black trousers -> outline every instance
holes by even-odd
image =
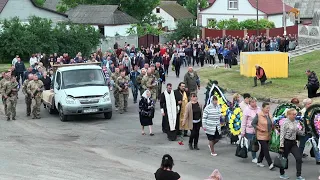
[[[297,177],[301,176],[302,162],[302,155],[299,149],[295,140],[289,140],[285,139],[284,144],[284,148],[283,157],[289,158],[288,157],[289,153],[292,153],[296,160],[296,175]],[[280,173],[281,175],[285,174],[285,173],[284,169],[280,169]]]
[[[178,67],[175,67],[175,72],[177,77],[179,77],[180,73],[180,66],[176,66]]]
[[[164,65],[164,69],[166,74],[168,75],[169,65]]]
[[[257,79],[258,81],[257,77],[254,77],[254,86],[257,86]],[[265,83],[267,82],[265,81],[260,80],[262,86],[263,85],[271,83],[269,82]]]
[[[197,123],[193,123],[193,128],[191,132],[191,134],[189,140],[189,144],[192,144],[197,145],[198,143],[199,137],[199,133],[201,126],[201,122]]]
[[[194,56],[193,57],[192,63],[194,67],[196,61],[197,64],[199,64],[199,61],[198,57]]]
[[[210,64],[215,64],[215,56],[211,55],[210,54],[209,63]]]
[[[19,84],[20,84],[20,77],[21,79],[21,83],[23,84],[24,79],[23,78],[23,74],[25,73],[21,72],[17,72],[16,75],[16,79]]]
[[[219,63],[223,63],[223,55],[222,54],[218,54]]]
[[[200,63],[202,68],[204,65],[204,58],[200,58]]]
[[[269,151],[269,141],[261,140],[259,140],[259,141],[261,148],[260,153],[258,159],[258,163],[261,163],[265,157],[266,161],[267,160],[269,167],[272,163],[272,162]]]
[[[308,86],[308,98],[310,98],[319,97],[320,95],[320,93],[317,94],[317,92],[319,88],[320,87],[314,86]]]

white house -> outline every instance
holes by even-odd
[[[42,7],[36,5],[33,0],[0,0],[0,20],[9,19],[14,18],[12,17],[17,17],[24,23],[28,23],[28,18],[31,16],[37,16],[50,19],[55,23],[68,20],[68,16],[65,14],[54,11],[54,10]]]
[[[257,19],[257,8],[258,10],[258,19],[267,19],[270,21],[274,22],[276,27],[283,27],[283,5],[282,0],[258,0],[258,9],[257,6],[256,0],[209,0],[209,7],[202,9],[199,13],[199,21],[202,26],[206,27],[210,21],[214,20],[218,21],[223,20],[234,18],[238,19],[238,21],[241,21],[249,19]],[[288,19],[286,21],[286,26],[291,26],[295,24]],[[285,4],[285,11],[288,12],[293,8]]]
[[[71,9],[66,12],[71,22],[78,24],[84,24],[91,25],[97,29],[99,29],[102,35],[110,37],[119,36],[127,36],[127,30],[134,24],[138,22],[136,19],[123,12],[119,10],[117,5],[79,5]]]
[[[158,17],[162,18],[163,22],[161,25],[162,27],[166,27],[169,29],[167,30],[172,30],[176,29],[176,25],[178,20],[185,19],[193,19],[195,18],[187,9],[180,5],[175,1],[161,1],[159,6],[158,6],[151,12],[154,14]]]

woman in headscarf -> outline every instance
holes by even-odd
[[[142,128],[142,135],[145,135],[144,128],[145,126],[149,126],[149,130],[150,136],[154,136],[154,134],[152,132],[152,127],[153,123],[152,119],[154,118],[154,110],[155,112],[154,106],[155,108],[153,100],[151,98],[151,92],[148,90],[146,90],[142,95],[141,99],[139,103],[139,115],[140,121]]]
[[[212,156],[217,156],[216,152],[214,150],[214,145],[220,140],[221,136],[221,128],[220,124],[221,112],[220,107],[218,104],[218,99],[216,96],[212,96],[211,103],[207,106],[205,108],[203,114],[202,122],[202,126],[207,136],[209,141],[209,146],[208,144]]]

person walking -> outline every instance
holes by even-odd
[[[239,105],[242,111],[243,113],[248,106],[249,108],[249,103],[251,96],[249,93],[244,93],[243,96],[243,100]]]
[[[183,124],[182,122],[182,126],[185,126],[187,123],[187,125],[191,131],[191,134],[189,140],[189,149],[192,150],[199,150],[198,146],[199,134],[200,129],[202,125],[202,119],[203,113],[202,106],[198,101],[197,95],[195,93],[191,93],[191,100],[186,106],[185,114]]]
[[[22,87],[22,92],[25,96],[26,111],[26,115],[29,116],[30,116],[31,112],[31,108],[32,100],[31,93],[30,95],[27,91],[27,87],[29,83],[33,80],[33,74],[29,73],[31,74],[28,74],[28,79],[24,81],[24,83]]]
[[[34,103],[35,102],[32,108],[32,119],[40,119],[40,109],[42,98],[42,92],[44,88],[44,86],[41,80],[39,80],[37,75],[35,74],[32,81],[28,83],[27,90],[28,94],[30,94],[32,99],[34,99]]]
[[[211,64],[215,64],[215,62],[216,51],[215,47],[211,46],[209,50],[209,56],[210,54],[209,62],[210,66]]]
[[[188,98],[186,93],[185,90],[185,86],[184,82],[180,82],[177,89],[174,91],[175,95],[176,103],[178,106],[177,123],[176,125],[177,135],[181,135],[182,133],[182,131],[184,131],[183,133],[184,137],[188,137],[188,127],[184,126],[182,126],[182,123],[184,119],[185,109],[188,102]]]
[[[165,54],[163,56],[163,62],[165,74],[168,76],[169,69],[170,63],[171,58],[170,57],[168,53],[166,51]]]
[[[270,107],[269,103],[265,102],[262,105],[262,110],[256,115],[252,121],[252,125],[256,131],[256,135],[257,139],[260,144],[261,148],[257,163],[257,166],[261,167],[265,167],[262,163],[264,157],[265,157],[268,163],[269,167],[270,170],[274,169],[274,166],[270,156],[269,149],[269,141],[271,136],[272,126],[272,121],[273,117],[270,113]]]
[[[6,100],[4,92],[4,85],[8,82],[10,82],[11,73],[9,72],[5,72],[3,75],[3,77],[0,82],[0,93],[2,97],[2,102],[4,106],[4,112],[6,116],[7,113],[7,107]]]
[[[184,81],[186,88],[185,86],[185,91],[187,92],[188,98],[192,92],[193,93],[197,94],[197,90],[200,90],[200,87],[199,76],[198,76],[196,71],[194,71],[192,66],[191,65],[188,69],[188,71],[185,75],[184,77]]]
[[[220,126],[221,111],[220,107],[218,104],[218,99],[216,96],[212,96],[211,100],[209,105],[205,107],[204,112],[203,110],[202,126],[207,136],[209,143],[209,145],[208,145],[212,156],[217,156],[217,154],[214,149],[214,145],[220,140],[221,136],[221,124]]]
[[[141,97],[144,92],[144,90],[141,83],[142,83],[142,80],[143,78],[146,74],[146,70],[147,69],[143,68],[142,67],[141,72],[136,79],[136,80],[140,94]]]
[[[3,91],[4,98],[7,106],[7,110],[6,114],[7,118],[7,121],[14,120],[16,120],[16,109],[18,93],[18,85],[19,85],[17,81],[15,76],[11,76],[10,81],[9,81],[4,84]]]
[[[205,66],[204,65],[205,55],[205,51],[204,53],[203,49],[200,48],[198,54],[199,59],[201,67]]]
[[[21,84],[23,84],[24,77],[23,79],[24,73],[26,70],[24,63],[22,62],[20,57],[17,57],[17,62],[15,64],[16,75],[16,79],[19,85],[20,85],[20,78],[21,80]]]
[[[252,121],[261,110],[260,109],[257,105],[257,101],[256,98],[252,97],[249,100],[249,106],[244,110],[242,119],[241,124],[241,136],[246,138],[251,141],[255,138],[256,134],[254,129],[252,125]],[[252,158],[252,163],[257,163],[258,161],[256,157],[256,152],[251,152]]]
[[[130,72],[131,89],[132,91],[134,105],[135,104],[137,103],[137,98],[139,89],[139,85],[137,81],[140,74],[138,71],[138,65],[134,65],[134,70]]]
[[[181,180],[181,178],[179,174],[175,172],[172,171],[173,165],[174,167],[174,162],[172,157],[168,154],[165,154],[162,158],[162,160],[160,168],[156,171],[155,175],[155,179],[158,180]]]
[[[308,70],[307,69],[306,74],[308,78],[308,82],[305,87],[306,89],[307,87],[308,93],[308,98],[320,97],[320,93],[317,93],[317,92],[319,88],[319,81],[317,77],[315,72],[313,71]]]
[[[180,70],[182,62],[181,63],[182,59],[178,54],[176,51],[172,57],[172,65],[174,66],[176,77],[178,77],[179,79],[180,74]]]
[[[124,70],[120,72],[120,77],[118,77],[116,83],[115,83],[117,90],[118,88],[119,94],[119,113],[122,114],[124,113],[122,112],[127,112],[128,99],[129,93],[129,81],[130,81],[129,77],[126,76],[126,71]]]
[[[167,89],[162,93],[161,92],[160,101],[160,105],[162,117],[162,131],[165,133],[167,133],[167,138],[171,141],[175,141],[177,137],[176,128],[177,108],[177,106],[175,96],[173,91],[172,90],[172,84],[168,83],[167,85]]]
[[[145,135],[144,128],[146,126],[150,127],[149,128],[149,132],[150,136],[154,136],[154,134],[152,132],[152,127],[153,123],[152,119],[154,118],[154,114],[155,108],[154,103],[151,98],[151,92],[148,90],[146,90],[142,95],[139,104],[139,115],[140,123],[142,127],[142,135]]]
[[[150,67],[147,71],[147,75],[142,78],[141,83],[142,86],[144,90],[150,90],[151,94],[151,98],[152,98],[155,103],[157,99],[156,95],[157,96],[156,94],[157,90],[157,80],[154,74],[153,73],[151,68]]]
[[[280,153],[282,153],[283,157],[284,157],[288,159],[289,152],[290,154],[291,152],[296,160],[296,174],[297,180],[302,180],[306,179],[301,176],[302,162],[302,155],[297,145],[296,139],[297,135],[305,135],[305,130],[303,126],[301,130],[298,127],[298,122],[296,122],[297,111],[293,108],[292,109],[288,109],[286,113],[286,117],[287,117],[283,124],[280,128]],[[283,179],[289,179],[289,177],[285,174],[285,170],[282,168],[280,168],[280,178]],[[287,164],[288,166],[288,161]]]
[[[115,68],[115,73],[112,74],[111,79],[111,85],[115,87],[115,83],[118,78],[119,76],[120,78],[120,70],[119,68]],[[119,90],[116,88],[114,88],[113,91],[113,93],[115,101],[115,110],[118,111],[119,105]]]

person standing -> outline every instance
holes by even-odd
[[[216,96],[212,96],[211,100],[209,105],[205,107],[203,114],[202,122],[202,126],[206,134],[209,141],[209,145],[208,145],[212,156],[217,156],[217,154],[214,149],[214,145],[220,140],[221,136],[221,128],[220,124],[221,112],[220,107],[218,104],[218,99]]]
[[[31,96],[34,100],[35,103],[34,104],[32,110],[32,119],[40,119],[40,109],[42,98],[42,93],[44,86],[42,82],[42,81],[39,80],[37,75],[34,75],[33,77],[33,81],[29,82],[27,87],[27,91]]]
[[[17,79],[16,79],[19,85],[20,85],[20,77],[21,79],[21,84],[23,84],[23,79],[24,81],[23,75],[24,77],[24,73],[26,70],[24,63],[21,61],[20,57],[17,57],[17,62],[15,64],[16,75]]]
[[[115,84],[117,89],[118,89],[119,93],[119,113],[122,114],[124,113],[122,112],[127,112],[128,99],[129,93],[129,81],[130,81],[129,77],[126,76],[126,71],[124,70],[120,72],[120,77],[118,77]]]
[[[298,127],[298,122],[296,122],[297,111],[294,108],[287,110],[286,115],[287,119],[285,120],[283,124],[280,128],[280,151],[283,155],[283,157],[288,158],[289,153],[292,153],[296,160],[296,171],[297,180],[302,180],[306,179],[301,176],[302,162],[302,155],[297,145],[296,139],[297,135],[305,135],[305,131],[303,126],[301,130]],[[289,179],[289,177],[285,174],[285,170],[281,168],[280,169],[280,178],[283,179]]]
[[[185,109],[188,102],[188,98],[187,95],[185,91],[185,84],[184,82],[180,82],[177,89],[174,91],[175,95],[176,103],[177,104],[179,108],[178,107],[177,122],[176,127],[177,135],[181,135],[182,133],[182,129],[184,132],[184,137],[188,137],[188,129],[189,129],[187,125],[183,126],[182,125],[184,119]]]
[[[215,64],[215,60],[216,50],[212,45],[209,50],[209,54],[210,58],[209,59],[209,64]]]
[[[249,93],[244,93],[243,95],[243,99],[244,99],[239,105],[242,111],[243,113],[248,106],[249,108],[249,103],[251,96]]]
[[[139,87],[137,80],[138,80],[138,76],[141,74],[138,72],[138,65],[134,65],[134,70],[130,72],[130,80],[132,84],[131,89],[132,91],[134,104],[138,103],[137,102],[137,99]]]
[[[155,108],[154,103],[151,98],[151,92],[148,90],[146,90],[142,95],[139,104],[139,115],[140,123],[142,127],[142,135],[145,135],[144,128],[146,126],[150,127],[149,128],[149,132],[150,136],[154,136],[154,134],[152,132],[152,126],[153,124],[152,119],[154,118],[154,114]]]
[[[202,106],[198,101],[197,95],[195,93],[191,93],[191,100],[186,106],[185,114],[183,124],[182,122],[182,126],[185,126],[187,123],[187,125],[191,131],[191,134],[189,140],[189,149],[192,150],[199,150],[198,146],[199,134],[200,129],[202,125],[202,114],[203,116]]]
[[[162,117],[162,131],[165,133],[167,133],[167,138],[171,141],[175,141],[177,137],[176,130],[175,131],[176,125],[177,111],[177,107],[175,98],[174,93],[172,90],[172,84],[168,83],[167,85],[167,89],[161,94],[160,99],[160,105]]]
[[[147,71],[147,75],[143,77],[141,82],[142,86],[142,88],[145,90],[143,91],[148,90],[151,92],[151,97],[155,103],[156,101],[156,90],[157,82],[156,78],[152,73],[152,71],[150,67]]]
[[[165,73],[164,69],[162,68],[160,63],[158,62],[156,62],[156,65],[155,70],[157,73],[159,77],[158,82],[157,90],[157,94],[158,100],[160,100],[160,96],[162,92],[162,84],[165,83],[166,80]]]
[[[319,88],[319,81],[317,77],[315,72],[313,71],[308,70],[307,69],[306,74],[308,77],[308,82],[306,86],[306,87],[308,90],[308,98],[320,97],[320,93],[317,93],[317,92]]]
[[[204,53],[203,49],[200,48],[198,54],[199,60],[202,68],[204,65],[205,55],[205,51]]]
[[[142,67],[141,72],[136,79],[136,80],[140,94],[141,97],[144,92],[144,90],[141,83],[142,83],[142,80],[143,78],[146,74],[146,70],[147,69],[143,68]]]
[[[249,106],[244,110],[242,119],[241,124],[241,136],[246,138],[251,141],[255,138],[255,131],[253,125],[252,127],[252,122],[256,115],[261,111],[259,107],[257,106],[257,102],[256,98],[251,97],[249,100]],[[256,157],[256,152],[251,152],[252,158],[252,163],[257,163],[258,161]]]
[[[197,96],[197,90],[200,90],[200,84],[199,77],[195,71],[194,72],[193,67],[190,66],[188,69],[188,71],[185,75],[184,77],[184,81],[185,85],[186,85],[185,90],[186,91],[188,96],[190,96],[191,93],[195,93]]]
[[[18,84],[15,76],[12,76],[9,81],[4,84],[3,91],[3,95],[6,103],[7,109],[6,115],[7,117],[7,121],[10,121],[11,117],[13,119],[11,120],[16,120],[16,109],[18,93]]]
[[[180,56],[179,56],[177,52],[176,51],[172,57],[172,65],[174,66],[176,77],[179,77],[180,75],[180,70],[182,62],[182,60]]]
[[[156,171],[155,175],[155,179],[158,180],[181,180],[181,178],[179,174],[175,172],[172,171],[173,165],[174,167],[174,162],[172,157],[168,154],[167,154],[162,157],[161,167]]]
[[[118,78],[119,76],[120,78],[120,70],[119,68],[115,68],[115,73],[112,74],[111,79],[111,85],[115,87],[115,83]],[[115,101],[115,107],[116,109],[114,110],[118,111],[119,105],[119,90],[116,88],[114,88],[113,91],[113,93]]]
[[[38,64],[38,60],[36,56],[34,55],[36,54],[32,54],[32,56],[30,58],[29,62],[30,66],[34,67]]]
[[[2,80],[0,82],[0,93],[2,96],[2,102],[4,106],[4,108],[5,116],[7,113],[7,105],[5,96],[4,91],[4,87],[5,87],[4,85],[8,82],[10,82],[10,76],[11,76],[10,72],[7,72],[3,74],[4,76]]]
[[[193,52],[192,65],[195,66],[195,61],[199,67],[199,65],[198,50],[196,47],[193,47]]]
[[[29,74],[28,77],[27,81],[26,79],[22,87],[22,92],[25,96],[26,110],[26,115],[29,116],[30,116],[31,112],[31,106],[32,102],[31,93],[30,95],[27,91],[27,87],[29,83],[33,80],[33,74]]]
[[[264,102],[262,105],[262,111],[259,112],[254,118],[251,125],[253,126],[256,132],[256,136],[258,141],[260,144],[261,148],[260,153],[258,159],[257,166],[261,167],[265,167],[262,163],[264,157],[265,157],[268,163],[270,171],[271,170],[275,167],[274,166],[271,159],[269,151],[269,141],[271,136],[272,128],[272,121],[273,117],[270,113],[270,107],[269,103]]]
[[[170,59],[171,61],[169,54],[166,52],[163,56],[163,61],[165,74],[168,76],[169,69],[170,63]]]

